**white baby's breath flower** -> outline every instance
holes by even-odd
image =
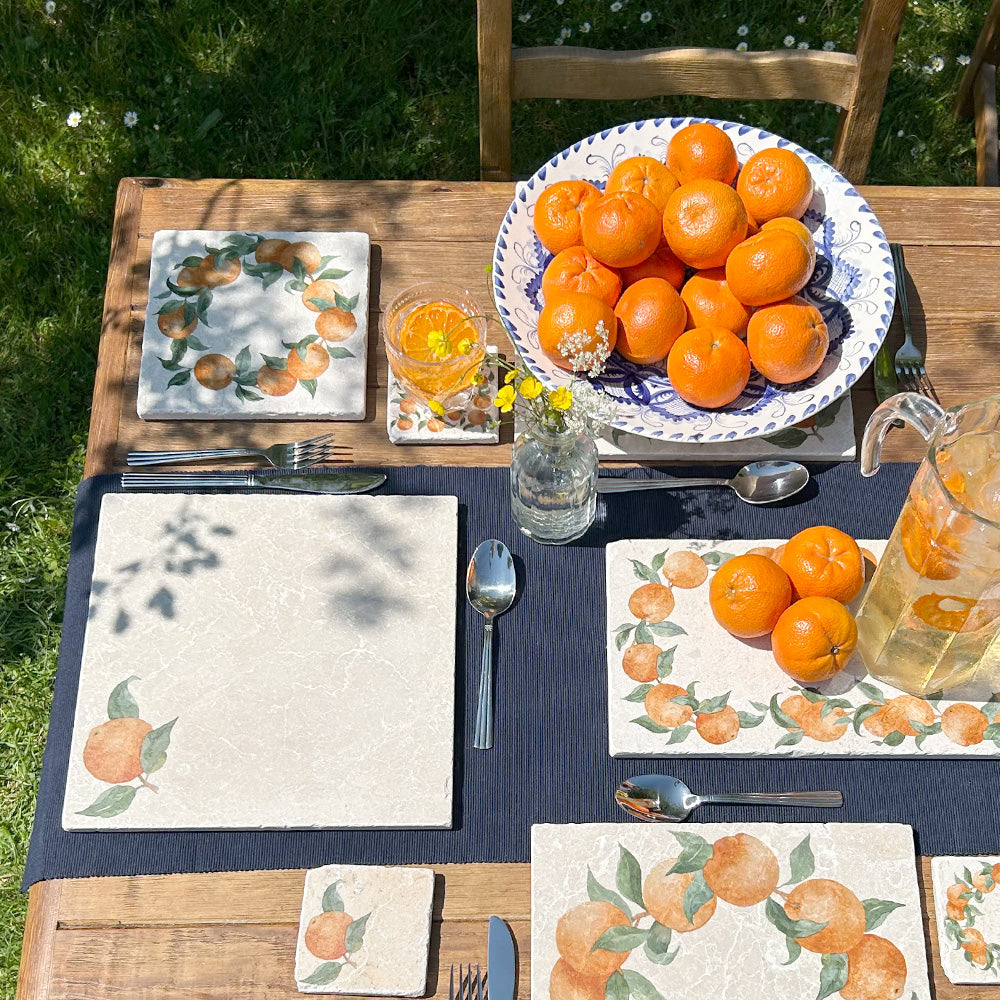
[[[741,24],[736,30],[736,34],[741,37],[747,36],[749,32],[749,27],[745,24]]]
[[[796,48],[800,50],[806,50],[810,48],[809,43],[805,41],[802,41],[797,44]]]
[[[789,34],[784,37],[783,42],[784,46],[790,48],[795,45],[795,37]]]
[[[640,16],[640,21],[643,23],[649,23],[652,19],[652,13],[649,11],[644,11]]]
[[[824,51],[833,51],[835,48],[835,42],[831,40],[828,40],[824,42],[822,47]]]
[[[748,49],[748,43],[744,41],[740,41],[736,47],[736,51],[742,52],[746,52]]]
[[[523,23],[527,23],[531,19],[532,15],[530,12],[526,12],[519,15],[519,21]]]
[[[797,18],[797,23],[800,24],[805,24],[807,19],[805,15],[799,15]]]
[[[74,128],[78,127],[82,120],[82,116],[80,112],[74,110],[69,113],[66,119],[67,126]]]
[[[957,56],[956,60],[959,65],[966,66],[971,62],[970,55],[962,54]]]
[[[945,66],[945,61],[941,56],[936,56],[931,61],[931,67],[935,73],[943,70]]]
[[[123,122],[126,127],[131,128],[135,127],[138,122],[138,114],[134,111],[127,111],[123,117]]]
[[[578,30],[582,33],[589,33],[591,29],[591,25],[589,21],[587,21],[580,25]]]

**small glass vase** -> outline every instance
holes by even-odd
[[[596,483],[599,461],[596,446],[590,435],[577,427],[556,430],[539,422],[533,422],[526,426],[513,445],[510,473],[512,515],[520,530],[529,537],[542,544],[565,544],[583,535],[594,520],[596,509]]]

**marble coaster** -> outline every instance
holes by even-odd
[[[131,494],[106,494],[101,507],[62,818],[66,830],[234,829],[451,827],[452,813],[457,535],[457,502],[455,497],[279,495]],[[425,600],[412,581],[434,581],[435,600]]]
[[[601,460],[670,460],[715,461],[719,462],[787,458],[824,461],[849,461],[855,458],[856,448],[852,398],[848,393],[802,423],[762,437],[730,442],[690,443],[663,441],[632,434],[608,427],[595,440]]]
[[[432,869],[380,866],[331,865],[309,870],[306,874],[295,962],[295,976],[298,992],[314,994],[353,994],[416,997],[425,993],[434,888],[434,873]]]
[[[365,415],[369,280],[369,238],[366,233],[181,231],[161,230],[154,233],[138,392],[138,415],[144,419],[319,419],[362,420]]]
[[[609,749],[613,756],[864,756],[995,757],[1000,747],[997,701],[982,702],[952,690],[946,698],[917,699],[869,676],[857,652],[842,672],[826,682],[803,688],[781,671],[772,657],[769,636],[744,641],[729,634],[714,618],[708,601],[711,576],[728,558],[761,547],[773,549],[785,540],[650,540],[615,541],[606,548]],[[883,540],[858,540],[878,559],[887,543]],[[856,611],[864,592],[850,606]]]
[[[934,902],[941,965],[949,981],[956,984],[997,984],[1000,980],[1000,893],[995,893],[1000,877],[1000,857],[948,857],[933,857],[931,864]]]
[[[484,366],[489,382],[478,387],[466,406],[447,410],[443,416],[435,415],[425,404],[410,396],[398,382],[390,369],[388,373],[387,396],[387,430],[390,441],[395,444],[496,444],[499,440],[499,412],[492,402],[497,390],[497,366],[493,364]],[[496,355],[497,349],[490,346],[489,353]]]
[[[835,995],[931,1000],[912,828],[894,824],[688,824],[674,830],[638,823],[533,826],[531,859],[531,995],[534,1000],[556,1000],[568,996],[598,996],[669,1000],[678,996],[741,1000],[754,997],[811,998]],[[792,915],[828,906],[830,918],[804,924]]]

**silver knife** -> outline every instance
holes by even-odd
[[[516,964],[513,937],[507,925],[500,917],[493,915],[489,921],[487,981],[489,1000],[513,1000],[515,984]]]
[[[242,473],[124,472],[121,477],[122,487],[127,490],[138,489],[193,489],[237,487],[259,487],[303,493],[328,494],[354,494],[370,491],[386,481],[386,474],[346,472],[261,475],[251,473]]]

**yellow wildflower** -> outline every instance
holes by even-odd
[[[498,392],[493,401],[495,405],[499,407],[502,412],[508,412],[512,409],[516,396],[516,391],[511,385],[504,385]]]
[[[459,341],[456,350],[461,355],[465,355],[469,354],[472,348],[472,341],[468,338],[464,338]]]
[[[451,349],[450,339],[444,331],[438,330],[431,330],[428,334],[427,339],[428,347],[433,350],[438,357],[443,358],[449,354]]]
[[[548,394],[548,400],[552,407],[558,410],[568,410],[572,404],[572,393],[568,387],[562,386]]]
[[[476,372],[472,377],[473,384],[478,385],[485,385],[489,380],[488,376],[481,372]]]
[[[429,410],[438,416],[443,416],[445,412],[443,405],[439,401],[431,399],[433,400],[428,401],[427,406]]]
[[[511,369],[505,374],[504,381],[505,385],[508,385],[516,379],[519,373],[516,369]]]
[[[527,399],[535,399],[543,392],[543,384],[537,379],[533,377],[527,377],[520,384],[519,389],[522,396]]]

